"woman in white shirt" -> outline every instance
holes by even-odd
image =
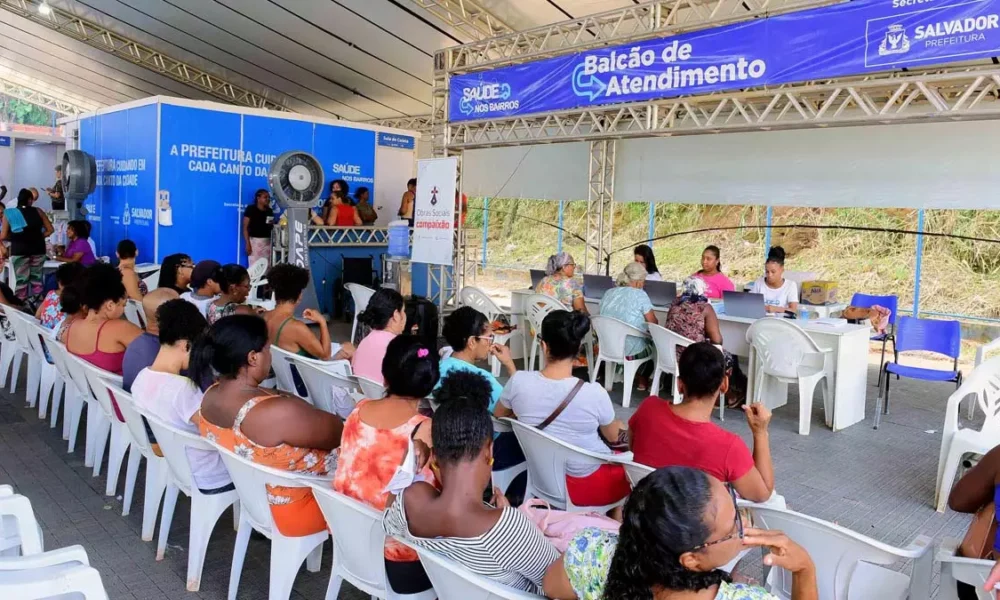
[[[662,276],[658,271],[654,254],[650,246],[644,244],[634,247],[634,261],[644,266],[647,272],[646,281],[662,281]]]
[[[784,279],[783,275],[784,271],[785,251],[781,246],[771,247],[765,265],[765,276],[758,279],[751,286],[751,293],[762,294],[767,312],[772,313],[782,313],[786,311],[796,312],[799,301],[798,287],[794,281]]]
[[[197,306],[185,300],[175,298],[164,303],[155,311],[159,331],[160,349],[152,365],[140,371],[132,385],[132,394],[135,403],[145,411],[174,427],[199,435],[198,425],[203,393],[193,381],[180,373],[188,368],[191,344],[208,328],[206,319]],[[196,485],[203,494],[216,494],[234,489],[231,479],[217,452],[187,449],[188,459]]]

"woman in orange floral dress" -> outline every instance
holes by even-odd
[[[343,424],[336,416],[316,408],[299,397],[259,387],[270,371],[271,355],[267,327],[263,319],[254,315],[234,315],[218,320],[191,350],[190,375],[200,382],[214,368],[220,375],[219,381],[207,390],[202,401],[200,427],[202,436],[255,463],[289,472],[324,476],[334,473]],[[306,488],[268,487],[268,498],[276,527],[281,534],[291,537],[310,535],[326,529],[325,520],[311,492]]]
[[[417,337],[402,334],[389,343],[382,365],[382,370],[387,389],[387,396],[379,400],[364,400],[358,403],[344,424],[339,462],[333,484],[334,490],[369,505],[381,513],[386,507],[388,495],[385,489],[406,456],[410,437],[415,440],[421,468],[419,477],[437,487],[436,477],[426,465],[427,450],[431,445],[431,419],[417,412],[420,401],[431,393],[439,379],[438,354],[423,345]],[[431,585],[414,551],[391,538],[386,538],[384,555],[388,582],[396,593],[402,595],[415,594],[430,589]]]

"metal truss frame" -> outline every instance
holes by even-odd
[[[55,96],[0,77],[0,94],[19,99],[63,115],[71,116],[86,112],[88,109]]]
[[[412,0],[418,5],[452,27],[460,31],[473,40],[483,40],[513,32],[512,28],[495,15],[474,0]]]
[[[289,110],[283,105],[184,62],[170,57],[111,30],[51,5],[48,16],[41,14],[38,9],[41,3],[37,0],[0,0],[1,8],[47,27],[72,38],[190,86],[201,90],[230,103],[243,106],[281,111]]]
[[[1000,67],[992,65],[935,72],[884,74],[801,85],[788,85],[770,89],[750,89],[739,92],[597,107],[500,120],[452,123],[446,126],[448,149],[459,149],[615,138],[626,138],[856,125],[1000,118]]]
[[[378,119],[363,121],[363,123],[378,126],[412,131],[424,134],[430,134],[432,130],[432,115],[419,115],[417,116],[408,116]]]
[[[388,245],[388,229],[368,227],[330,227],[310,225],[308,229],[308,246],[323,247],[372,247]]]
[[[589,48],[645,38],[657,37],[785,12],[837,3],[841,0],[655,0],[575,19],[477,41],[439,51],[435,58],[447,66],[448,72],[478,70],[506,63],[521,62],[583,50]],[[421,5],[431,0],[422,0]]]
[[[587,246],[585,252],[584,273],[600,273],[606,254],[612,247],[615,169],[617,141],[613,139],[599,139],[590,142],[589,177],[587,214]]]

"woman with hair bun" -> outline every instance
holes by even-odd
[[[686,467],[668,467],[651,473],[637,485],[625,506],[623,523],[618,534],[592,528],[583,529],[570,543],[566,554],[549,568],[544,581],[545,595],[556,600],[778,600],[775,596],[758,586],[735,583],[722,568],[749,546],[763,547],[769,551],[762,561],[769,567],[779,567],[793,573],[792,600],[816,600],[818,596],[815,566],[805,550],[780,531],[744,529],[734,492],[718,480],[698,470]]]
[[[294,473],[328,476],[336,468],[336,449],[340,446],[343,423],[334,415],[316,408],[297,396],[259,387],[270,374],[271,354],[267,326],[263,319],[254,315],[235,315],[220,319],[193,345],[189,360],[189,377],[197,385],[218,372],[219,380],[204,393],[198,424],[202,436],[252,462],[273,468]],[[268,485],[268,498],[275,525],[283,535],[293,537],[309,535],[325,530],[326,522],[309,488],[290,488]]]
[[[798,307],[799,299],[798,288],[795,282],[783,278],[785,254],[784,248],[778,246],[770,248],[765,265],[765,275],[754,282],[751,287],[751,293],[762,294],[767,312],[780,314],[789,311],[795,312]]]
[[[584,338],[590,330],[590,318],[583,313],[555,310],[544,318],[541,330],[541,345],[546,358],[546,367],[541,371],[518,371],[508,381],[494,412],[497,418],[514,417],[529,425],[536,426],[548,420],[547,433],[565,442],[592,452],[611,455],[612,451],[602,439],[614,442],[624,441],[627,431],[625,425],[617,419],[609,394],[600,384],[584,382],[572,375],[572,369]],[[628,495],[630,488],[623,466],[608,464],[598,467],[570,463],[567,467],[567,492],[575,506],[604,506],[616,503]],[[568,399],[568,403],[558,412],[559,407]]]
[[[334,490],[364,503],[382,512],[388,500],[386,487],[407,455],[411,438],[420,448],[432,446],[430,419],[418,411],[419,403],[433,391],[439,380],[438,356],[413,335],[397,335],[388,343],[382,365],[387,396],[382,399],[368,399],[360,401],[345,422],[338,467],[333,483]],[[386,537],[384,554],[387,578],[394,591],[399,595],[416,594],[432,588],[415,552],[392,538]],[[418,466],[420,476],[432,487],[437,487],[436,475],[425,465],[426,455]]]
[[[383,374],[383,362],[388,346],[392,340],[404,332],[407,321],[402,294],[390,288],[381,288],[373,295],[364,311],[358,315],[358,322],[371,330],[359,343],[352,360],[353,375],[367,378],[380,384],[384,383]]]
[[[558,558],[558,553],[541,532],[523,513],[510,506],[499,489],[494,488],[491,506],[483,503],[481,493],[491,485],[493,458],[493,425],[487,408],[492,390],[483,375],[468,371],[455,371],[446,376],[434,395],[440,405],[434,416],[432,431],[433,451],[430,461],[432,468],[440,477],[441,490],[426,482],[416,482],[392,500],[383,517],[386,532],[411,544],[440,553],[478,574],[519,590],[539,593],[546,568]]]

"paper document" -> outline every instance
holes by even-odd
[[[818,324],[834,327],[844,327],[848,325],[847,319],[830,317],[826,317],[813,320],[812,322]]]

